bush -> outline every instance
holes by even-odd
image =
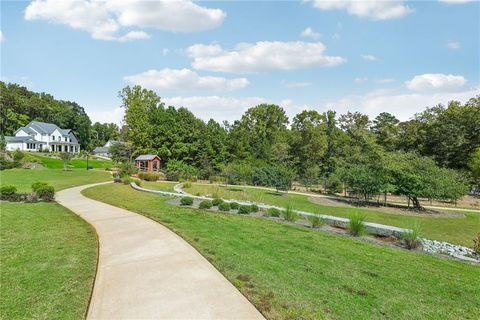
[[[366,234],[367,231],[364,222],[365,218],[364,216],[357,213],[350,216],[350,218],[348,226],[348,230],[351,235],[356,236],[360,236],[364,234]]]
[[[299,215],[295,212],[294,211],[290,205],[288,205],[282,212],[282,216],[283,216],[285,220],[292,222],[296,221],[299,217]]]
[[[0,196],[2,200],[6,200],[17,192],[17,188],[15,186],[11,185],[5,185],[0,188]]]
[[[189,197],[182,197],[180,200],[180,204],[183,206],[189,206],[193,204],[193,198]]]
[[[212,206],[212,201],[208,200],[204,200],[199,203],[199,208],[202,209],[210,209]]]
[[[250,206],[246,205],[241,205],[238,209],[238,213],[241,214],[249,214],[251,209]]]
[[[218,206],[222,203],[225,202],[220,198],[214,198],[212,201],[212,205],[214,206]]]
[[[138,178],[142,179],[140,180],[151,181],[155,181],[159,180],[160,176],[160,174],[156,172],[141,172],[139,173],[138,174]]]
[[[254,213],[259,211],[259,207],[257,205],[253,204],[251,205],[250,206],[250,212]]]
[[[316,215],[312,216],[308,216],[307,218],[310,223],[312,228],[317,228],[325,224],[325,221],[323,219]]]
[[[38,187],[36,191],[35,192],[38,197],[39,198],[45,201],[53,201],[54,199],[55,191],[53,186],[48,185],[45,185]]]
[[[180,160],[172,159],[168,161],[166,171],[166,176],[167,180],[175,181],[179,181],[180,179],[191,180],[196,179],[197,173],[198,175],[198,170],[194,167],[188,164],[187,164]]]
[[[25,156],[23,152],[17,149],[13,153],[13,161],[18,164],[22,159],[23,161],[24,156]]]
[[[191,188],[192,186],[192,185],[191,181],[186,181],[184,182],[183,183],[183,188]]]
[[[225,202],[223,202],[218,205],[218,209],[221,211],[230,211],[231,208],[229,203]]]
[[[230,204],[230,208],[234,210],[238,209],[240,205],[238,204],[240,203],[235,202],[231,202]]]
[[[33,192],[37,192],[38,189],[44,186],[45,186],[49,185],[45,182],[38,182],[38,181],[34,183],[31,186],[31,188]]]
[[[141,180],[139,179],[132,178],[128,176],[125,176],[121,178],[122,183],[126,185],[130,185],[133,181],[137,186],[141,186]]]
[[[410,250],[414,249],[420,246],[419,231],[419,230],[418,226],[415,226],[411,228],[411,230],[402,234],[402,238],[404,243],[406,247]]]
[[[275,208],[268,208],[267,211],[267,215],[273,217],[279,217],[281,215],[281,211],[279,209]]]
[[[118,172],[120,176],[130,176],[137,173],[138,172],[138,168],[135,167],[132,163],[128,162],[123,162],[125,163],[120,164],[118,169],[120,170]]]
[[[480,254],[480,233],[478,233],[476,237],[476,238],[473,239],[474,245],[473,244],[473,249],[475,253]]]

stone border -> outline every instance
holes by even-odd
[[[399,238],[405,233],[409,232],[412,230],[369,222],[363,222],[369,234],[384,236],[391,236]],[[175,192],[170,192],[143,188],[132,182],[131,187],[137,190],[147,192],[158,194],[166,196],[185,197],[187,196],[195,199],[206,200],[214,200],[211,197],[197,196],[190,194],[182,190],[182,185],[181,183],[174,186]],[[292,210],[303,217],[313,216],[317,216],[323,219],[328,224],[332,226],[344,228],[348,228],[349,219],[327,215],[315,214],[308,212],[297,210]],[[285,209],[281,207],[246,201],[228,199],[223,199],[227,203],[236,202],[242,205],[250,205],[254,204],[263,209],[275,208],[281,210]]]

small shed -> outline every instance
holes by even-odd
[[[140,171],[147,171],[156,172],[160,171],[161,160],[159,156],[157,155],[139,155],[135,160],[135,165],[139,170]]]

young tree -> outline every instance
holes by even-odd
[[[376,137],[377,143],[384,147],[387,151],[391,151],[395,150],[397,144],[398,134],[398,124],[400,121],[393,115],[389,113],[382,112],[374,119],[372,128],[371,128]]]
[[[64,169],[62,170],[66,171],[70,162],[73,157],[73,153],[63,152],[59,154],[59,156],[63,161]]]

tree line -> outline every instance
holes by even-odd
[[[409,121],[401,121],[389,113],[381,113],[373,119],[356,111],[338,115],[333,109],[322,113],[312,110],[302,111],[289,120],[283,108],[273,104],[263,104],[251,107],[237,121],[219,123],[211,119],[206,122],[198,118],[185,107],[166,106],[155,92],[136,86],[124,88],[118,93],[125,111],[124,125],[92,123],[82,107],[74,102],[58,100],[47,94],[32,92],[21,86],[0,82],[1,134],[8,135],[32,120],[51,122],[65,128],[72,128],[81,140],[82,147],[90,150],[110,139],[122,140],[126,143],[113,148],[117,160],[131,160],[136,154],[157,153],[162,159],[168,177],[177,178],[221,179],[227,182],[274,186],[280,189],[289,189],[293,179],[307,186],[320,185],[325,191],[334,192],[348,191],[364,199],[371,199],[387,193],[395,193],[407,196],[414,205],[418,205],[418,198],[443,199],[458,199],[470,189],[478,190],[480,183],[480,95],[463,104],[453,100],[446,106],[438,105],[417,113]]]

